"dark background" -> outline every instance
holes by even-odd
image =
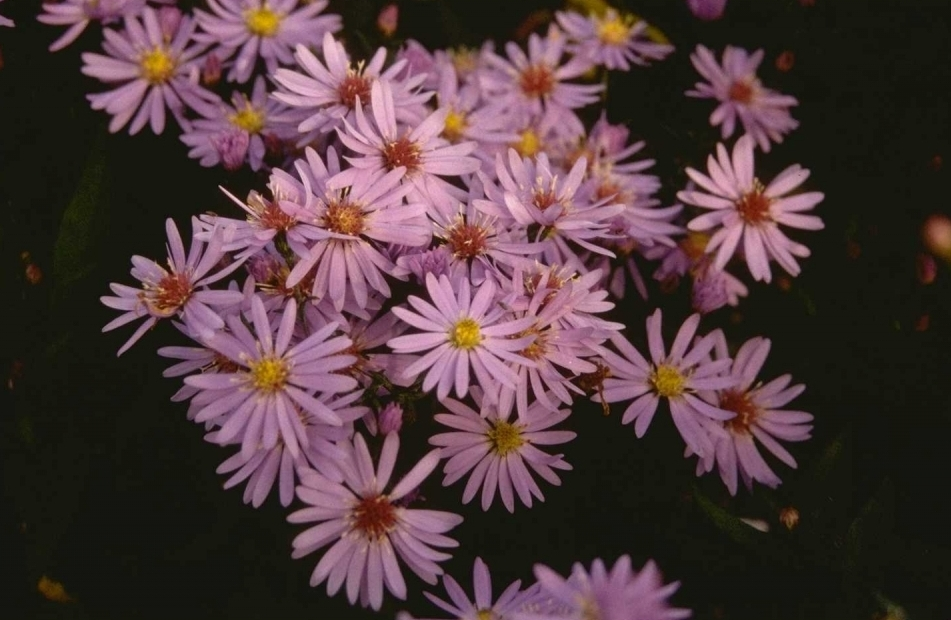
[[[660,28],[678,48],[674,55],[650,69],[610,77],[608,115],[648,142],[667,205],[685,182],[684,165],[701,167],[718,134],[705,123],[714,104],[682,97],[697,79],[687,56],[697,42],[719,51],[727,42],[767,52],[759,74],[766,85],[798,97],[800,128],[756,164],[770,176],[792,162],[812,170],[809,187],[827,194],[817,209],[826,230],[797,236],[814,250],[798,279],[751,285],[748,300],[704,318],[703,329],[724,328],[732,342],[763,334],[774,341],[764,378],[789,372],[808,389],[793,405],[816,415],[813,440],[791,447],[801,466],[796,472],[776,463],[783,486],[730,497],[714,474],[697,480],[669,418],[660,415],[643,441],[593,406],[579,406],[569,422],[580,436],[563,449],[576,470],[564,474],[561,488],[545,487],[546,503],[510,515],[497,503],[485,514],[475,504],[460,508],[461,485],[442,490],[435,474],[423,489],[427,506],[461,512],[467,520],[452,533],[462,544],[445,568],[469,589],[473,557],[480,555],[491,567],[497,591],[516,577],[530,582],[532,564],[542,561],[565,575],[573,562],[631,554],[636,566],[655,558],[667,579],[683,582],[673,602],[693,609],[697,619],[891,618],[946,619],[951,541],[946,504],[948,424],[951,415],[948,367],[951,273],[940,259],[937,280],[926,287],[915,277],[921,225],[928,214],[951,211],[947,190],[949,177],[949,23],[937,2],[731,1],[722,21],[696,21],[680,0],[631,0],[627,6]],[[180,383],[163,379],[155,348],[179,340],[165,324],[117,360],[114,353],[132,331],[99,334],[114,314],[97,301],[112,281],[132,284],[129,256],[164,257],[164,219],[171,215],[185,231],[190,214],[230,209],[216,186],[223,183],[238,195],[263,185],[263,177],[202,169],[173,135],[108,135],[106,115],[90,111],[84,95],[102,87],[80,75],[80,52],[100,49],[97,27],[57,55],[45,50],[60,31],[34,22],[39,2],[11,0],[0,7],[18,26],[0,31],[0,289],[3,298],[0,344],[0,618],[375,618],[306,584],[318,555],[292,562],[289,543],[301,527],[288,525],[274,496],[258,511],[242,504],[240,488],[224,492],[215,469],[230,453],[202,441],[202,429],[185,421],[185,407],[167,401]],[[553,2],[402,1],[399,37],[416,37],[429,46],[511,39],[532,12],[559,6]],[[658,304],[670,329],[690,312],[685,290],[663,295],[655,285],[647,304],[632,299],[614,315],[629,324],[635,344],[643,341],[643,319]],[[372,22],[382,2],[334,2],[359,53],[380,43]],[[422,617],[437,615],[420,594],[425,584],[408,575],[411,597],[405,604],[387,597],[383,616],[405,608]],[[420,451],[432,427],[424,420],[404,430],[404,469]],[[42,575],[63,584],[74,603],[48,601],[36,589]],[[790,505],[799,510],[800,524],[790,532],[778,522],[779,510]],[[764,519],[771,531],[763,535],[737,521],[737,517]],[[791,71],[778,71],[774,60],[787,49],[796,57]]]

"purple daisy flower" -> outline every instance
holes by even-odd
[[[781,409],[805,390],[802,384],[790,386],[791,376],[786,374],[764,384],[756,381],[770,350],[771,340],[759,337],[748,340],[738,349],[729,372],[737,384],[733,387],[702,395],[710,402],[721,409],[736,412],[736,417],[723,423],[727,434],[715,439],[715,453],[708,454],[698,465],[701,470],[710,472],[715,461],[722,479],[732,496],[736,494],[738,474],[750,491],[754,481],[774,488],[782,482],[764,460],[757,447],[758,442],[782,462],[795,469],[797,465],[796,460],[777,440],[795,442],[807,440],[811,435],[813,415],[805,412]],[[727,358],[728,353],[725,340],[720,340],[715,348],[716,358]]]
[[[746,133],[750,135],[764,152],[769,152],[771,142],[781,143],[785,134],[798,127],[798,121],[792,118],[788,108],[799,104],[795,98],[764,87],[756,76],[756,70],[764,56],[762,48],[751,54],[740,48],[728,46],[724,49],[721,66],[708,48],[698,44],[696,51],[691,55],[691,61],[696,69],[708,82],[697,82],[694,89],[686,92],[689,97],[717,99],[720,103],[709,118],[712,126],[721,125],[722,140],[730,137],[735,131],[737,117]]]
[[[180,139],[190,148],[189,157],[199,160],[201,166],[212,167],[222,163],[227,170],[236,170],[247,162],[254,171],[261,169],[267,149],[265,139],[291,140],[297,133],[294,127],[277,121],[287,108],[279,102],[269,98],[264,77],[259,76],[255,81],[251,98],[239,92],[232,93],[232,106],[221,105],[213,117],[192,121],[190,130],[183,133]]]
[[[770,260],[776,260],[790,275],[797,276],[801,270],[795,258],[810,256],[809,248],[788,238],[780,229],[780,225],[807,230],[820,230],[825,226],[819,217],[803,214],[825,198],[822,192],[809,192],[788,196],[789,192],[800,186],[809,176],[809,171],[798,165],[789,166],[765,187],[755,176],[753,139],[745,135],[736,142],[731,158],[723,144],[717,144],[717,159],[709,155],[707,163],[709,176],[688,167],[686,173],[704,191],[680,191],[677,196],[680,201],[712,210],[688,222],[688,228],[695,231],[716,230],[706,247],[706,253],[717,252],[713,267],[722,271],[742,240],[746,263],[754,279],[769,282],[771,278]]]
[[[653,561],[649,561],[641,571],[633,571],[630,556],[624,555],[619,558],[609,571],[601,559],[596,559],[588,571],[579,563],[574,563],[570,577],[564,578],[546,566],[537,563],[533,569],[543,596],[552,597],[549,606],[555,610],[551,613],[538,613],[534,611],[516,612],[512,620],[553,620],[557,618],[568,620],[586,620],[590,618],[601,620],[680,620],[691,615],[691,610],[671,607],[667,600],[679,587],[679,581],[664,585],[660,572]]]
[[[205,338],[226,325],[219,314],[222,308],[238,303],[244,298],[240,291],[226,290],[210,290],[205,287],[229,275],[239,264],[214,272],[224,255],[221,239],[217,232],[213,233],[207,245],[193,236],[190,250],[187,256],[178,229],[170,217],[166,222],[168,242],[168,269],[142,256],[133,256],[131,275],[142,283],[141,289],[113,283],[109,287],[118,296],[104,296],[99,299],[107,306],[124,312],[101,329],[105,332],[142,318],[146,319],[119,350],[118,356],[126,351],[160,320],[175,316],[184,320],[189,334]],[[200,228],[197,218],[192,218],[193,232]]]
[[[494,400],[498,383],[514,388],[518,376],[504,361],[527,364],[533,363],[516,353],[530,344],[533,338],[515,336],[535,323],[534,317],[512,319],[507,311],[498,301],[496,284],[488,279],[472,296],[468,280],[451,281],[446,276],[436,277],[429,273],[425,282],[432,303],[412,295],[407,298],[415,312],[397,306],[392,311],[401,319],[423,332],[394,338],[387,343],[397,353],[428,352],[404,370],[406,378],[414,378],[425,372],[422,389],[427,392],[437,387],[437,397],[441,402],[447,397],[454,384],[457,397],[464,398],[470,389],[470,367],[490,401]]]
[[[47,25],[62,26],[69,26],[66,31],[49,46],[49,51],[53,52],[61,50],[76,40],[92,20],[107,24],[117,21],[126,16],[136,16],[140,14],[145,6],[146,0],[60,0],[56,2],[48,2],[43,4],[42,8],[44,12],[37,17],[38,21]]]
[[[280,64],[293,64],[292,49],[299,45],[317,45],[325,33],[332,33],[342,29],[339,15],[321,13],[327,6],[327,0],[315,0],[305,3],[294,0],[207,0],[211,13],[199,9],[195,11],[196,18],[203,31],[195,39],[208,44],[218,44],[214,51],[223,61],[238,52],[227,75],[227,80],[243,83],[249,80],[259,57],[264,60],[269,74],[273,74]]]
[[[386,436],[376,469],[362,435],[356,434],[353,441],[340,444],[349,454],[340,464],[344,477],[343,483],[337,483],[315,471],[303,471],[297,493],[299,499],[310,506],[289,514],[288,521],[292,523],[320,522],[295,537],[292,557],[300,558],[330,544],[312,573],[309,585],[316,586],[326,580],[328,594],[334,596],[346,581],[347,598],[353,604],[359,598],[362,605],[378,610],[382,604],[384,585],[389,592],[401,600],[406,598],[406,586],[397,559],[401,559],[412,571],[429,584],[434,584],[443,571],[436,562],[448,559],[450,554],[437,551],[432,547],[453,548],[459,544],[444,534],[463,521],[460,516],[447,512],[406,508],[398,503],[420,485],[439,463],[438,449],[428,453],[387,493],[383,493],[390,481],[399,448],[399,436],[393,432]]]
[[[105,28],[103,49],[108,55],[89,53],[82,54],[84,74],[108,83],[120,83],[118,87],[111,91],[87,96],[94,110],[104,110],[113,117],[109,125],[109,132],[118,132],[130,122],[129,133],[134,135],[148,123],[155,134],[161,134],[165,126],[165,112],[167,107],[181,126],[187,129],[188,123],[184,116],[185,109],[190,108],[204,115],[212,115],[220,101],[218,96],[192,81],[191,75],[198,65],[196,59],[205,47],[201,44],[189,45],[196,26],[190,17],[182,17],[175,32],[170,34],[162,29],[158,11],[146,6],[139,17],[125,15],[125,31],[119,32]]]
[[[661,329],[662,313],[658,308],[647,320],[648,343],[651,359],[650,363],[621,334],[615,334],[610,340],[620,354],[604,348],[601,354],[612,375],[604,381],[603,393],[596,396],[595,401],[611,403],[633,400],[623,414],[622,424],[635,423],[635,434],[640,438],[645,434],[656,411],[660,398],[667,398],[674,424],[688,446],[697,454],[708,455],[714,448],[708,429],[715,426],[710,420],[727,420],[735,417],[735,413],[712,405],[695,395],[696,391],[728,388],[735,384],[735,378],[720,375],[732,363],[728,358],[712,361],[707,358],[718,337],[718,329],[693,344],[693,339],[700,321],[700,314],[692,314],[680,328],[668,354],[665,350]]]
[[[275,98],[294,108],[299,108],[308,113],[298,126],[299,132],[327,133],[341,126],[344,119],[354,123],[357,100],[366,105],[370,100],[371,86],[378,81],[389,82],[393,92],[395,113],[398,121],[415,123],[420,120],[413,110],[429,99],[431,93],[415,93],[426,76],[420,73],[399,81],[397,77],[405,68],[408,62],[400,59],[384,71],[387,53],[381,46],[367,63],[353,64],[343,45],[327,32],[322,41],[323,62],[304,46],[297,47],[294,57],[298,65],[305,73],[280,68],[273,74],[276,82],[285,89],[274,93]]]
[[[544,497],[528,468],[556,487],[562,483],[553,469],[572,470],[571,466],[562,459],[562,455],[550,455],[535,447],[566,443],[574,439],[577,434],[571,431],[548,429],[565,420],[572,413],[568,409],[552,412],[537,403],[533,404],[525,417],[515,422],[508,422],[509,413],[482,402],[482,413],[477,412],[461,402],[446,398],[440,402],[452,413],[435,414],[436,421],[457,431],[437,434],[430,438],[430,444],[442,447],[441,458],[448,459],[445,465],[443,486],[449,486],[469,473],[462,499],[464,504],[472,500],[481,486],[481,505],[484,512],[489,509],[498,491],[504,505],[509,512],[515,512],[515,494],[526,507],[532,507],[532,495],[540,501],[544,501]]]
[[[322,423],[337,426],[342,424],[341,417],[313,394],[318,391],[322,394],[339,394],[357,388],[356,380],[338,372],[354,363],[355,357],[346,353],[352,342],[346,336],[334,336],[337,326],[331,323],[291,346],[297,318],[297,305],[293,298],[286,301],[276,333],[261,298],[256,295],[252,300],[250,318],[254,334],[238,316],[228,317],[227,324],[231,333],[219,332],[205,341],[207,345],[238,366],[234,372],[205,373],[186,377],[185,384],[210,393],[209,403],[196,413],[195,422],[213,421],[220,426],[214,439],[218,443],[241,442],[241,451],[247,458],[260,448],[271,449],[281,440],[295,458],[310,445],[299,410]]]
[[[438,136],[443,131],[449,108],[439,108],[414,128],[401,132],[397,124],[395,102],[392,89],[387,81],[376,81],[372,84],[369,110],[373,115],[368,118],[361,102],[357,101],[355,126],[344,119],[344,130],[338,130],[339,139],[357,155],[346,159],[354,166],[340,173],[334,183],[352,184],[357,177],[374,175],[382,171],[404,169],[404,177],[415,189],[414,196],[427,197],[431,192],[427,185],[432,184],[445,189],[451,194],[457,190],[439,178],[443,176],[457,176],[474,172],[480,168],[480,160],[468,156],[478,147],[474,141],[449,145]]]
[[[473,575],[473,584],[474,600],[470,599],[455,579],[448,575],[443,575],[443,584],[450,601],[446,601],[427,592],[424,595],[435,605],[458,620],[501,620],[520,610],[537,596],[538,587],[534,585],[521,591],[521,581],[517,580],[508,586],[493,604],[491,577],[488,567],[478,556],[474,562]],[[397,615],[397,620],[419,620],[404,612]]]
[[[571,53],[586,59],[592,64],[602,66],[608,69],[628,71],[632,64],[646,66],[652,60],[662,60],[675,49],[669,44],[655,43],[646,38],[647,23],[628,13],[620,14],[613,8],[609,8],[601,15],[594,13],[587,17],[572,11],[555,13],[557,21],[572,41],[568,48]]]

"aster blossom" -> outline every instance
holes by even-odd
[[[469,394],[471,373],[475,373],[479,386],[488,394],[490,400],[494,399],[498,382],[514,388],[518,376],[504,361],[528,364],[533,363],[517,353],[532,342],[532,337],[515,336],[535,322],[533,317],[512,319],[497,297],[497,286],[489,279],[472,296],[468,279],[450,281],[449,277],[427,274],[426,287],[432,303],[412,295],[407,299],[414,311],[400,307],[393,308],[392,312],[405,322],[423,332],[392,338],[387,344],[397,353],[414,353],[427,351],[422,357],[405,368],[403,375],[412,379],[425,372],[422,388],[426,392],[436,388],[439,400],[445,400],[454,386],[457,397],[462,398]]]
[[[687,445],[697,454],[706,455],[714,450],[710,429],[719,430],[712,422],[716,420],[724,421],[735,417],[735,413],[707,403],[696,395],[696,391],[728,388],[736,382],[733,378],[720,375],[730,364],[729,358],[713,361],[707,358],[721,332],[715,331],[693,343],[700,320],[700,314],[693,314],[681,326],[668,353],[665,349],[661,329],[662,311],[658,309],[646,320],[650,362],[621,334],[612,335],[611,342],[618,352],[604,348],[601,354],[612,375],[603,381],[603,392],[595,397],[596,401],[610,403],[632,401],[623,414],[622,424],[634,423],[635,433],[640,438],[645,434],[656,412],[661,397],[667,400],[673,422]]]
[[[461,500],[465,504],[472,500],[481,487],[481,507],[486,512],[498,494],[508,512],[514,512],[516,495],[527,508],[533,505],[533,497],[544,502],[544,496],[532,476],[531,471],[553,485],[560,485],[560,480],[554,470],[570,470],[571,466],[558,455],[547,454],[537,447],[566,443],[576,438],[576,432],[550,429],[563,421],[571,414],[567,409],[553,412],[535,403],[523,418],[513,422],[509,422],[510,410],[501,410],[485,402],[480,413],[460,402],[447,398],[441,402],[451,413],[438,413],[434,420],[455,430],[430,437],[430,444],[442,447],[441,457],[445,459],[443,486],[448,486],[470,474]]]
[[[135,134],[148,123],[154,134],[161,134],[165,126],[167,108],[183,128],[188,128],[188,123],[183,114],[188,107],[202,114],[212,115],[220,99],[213,93],[203,88],[191,79],[192,70],[204,48],[202,44],[193,44],[194,22],[189,16],[182,16],[173,33],[163,30],[158,11],[146,6],[140,17],[125,15],[125,29],[120,32],[104,28],[103,50],[109,55],[84,52],[82,73],[110,84],[120,84],[115,89],[102,93],[87,95],[93,109],[104,110],[112,116],[108,129],[113,134],[129,124],[129,134]]]
[[[233,363],[232,372],[202,373],[185,377],[185,384],[207,393],[199,395],[206,404],[195,414],[195,421],[201,423],[211,421],[218,426],[215,437],[217,443],[240,441],[242,454],[248,459],[259,447],[272,449],[280,440],[295,458],[310,445],[300,411],[322,423],[337,426],[343,424],[340,416],[314,395],[317,391],[324,395],[348,392],[357,387],[356,379],[337,373],[355,362],[354,356],[345,353],[352,343],[348,337],[333,335],[338,325],[330,323],[292,345],[297,315],[297,305],[294,299],[287,299],[275,333],[261,297],[255,295],[251,301],[250,322],[253,333],[238,314],[226,318],[228,331],[219,332],[205,340],[206,345]]]
[[[721,125],[722,140],[733,136],[738,118],[746,134],[750,135],[764,152],[769,152],[771,143],[782,143],[783,136],[798,127],[798,121],[792,118],[788,108],[799,104],[795,98],[764,87],[756,75],[756,71],[764,56],[762,48],[751,54],[741,48],[726,45],[722,58],[722,64],[717,62],[711,51],[699,44],[690,59],[695,68],[708,82],[697,82],[694,88],[686,93],[689,97],[717,99],[720,103],[710,116],[710,124],[714,126]]]
[[[460,516],[447,512],[407,508],[399,503],[420,485],[439,463],[438,450],[427,453],[387,494],[383,491],[389,484],[399,449],[399,436],[395,433],[387,434],[375,469],[365,439],[357,432],[352,442],[340,442],[348,456],[339,463],[344,475],[342,483],[334,482],[317,471],[302,471],[297,497],[308,506],[289,515],[288,521],[292,523],[319,522],[294,538],[292,558],[300,558],[330,544],[312,573],[310,584],[315,587],[326,580],[328,595],[335,595],[346,581],[347,600],[378,610],[381,606],[385,587],[395,598],[406,599],[406,586],[397,557],[427,583],[434,584],[443,571],[437,563],[450,558],[449,554],[433,549],[457,547],[458,543],[444,534],[463,521]]]
[[[125,16],[137,16],[145,6],[147,0],[59,0],[55,2],[47,2],[42,5],[43,12],[37,18],[41,23],[57,26],[69,26],[64,33],[49,46],[49,51],[53,52],[61,50],[76,40],[82,33],[91,21],[97,21],[103,24],[109,24],[117,21]]]
[[[571,53],[587,59],[594,65],[603,66],[607,69],[629,71],[632,65],[648,65],[651,60],[661,60],[673,51],[673,45],[653,42],[646,38],[647,23],[628,13],[622,14],[612,8],[608,8],[602,15],[592,14],[587,17],[573,11],[556,12],[557,22],[573,42],[567,47]]]
[[[292,50],[298,45],[316,45],[324,34],[338,31],[341,27],[340,17],[332,14],[321,14],[328,4],[327,0],[315,0],[305,3],[295,0],[208,0],[209,12],[198,9],[195,14],[202,31],[195,39],[214,46],[214,51],[223,61],[234,56],[226,79],[243,84],[250,79],[258,58],[264,59],[268,74],[273,74],[280,64],[292,64]]]
[[[671,607],[667,600],[679,587],[679,582],[673,582],[665,585],[656,564],[651,560],[639,571],[633,570],[630,556],[622,555],[609,570],[601,559],[596,559],[588,570],[580,562],[573,565],[571,573],[566,579],[545,565],[535,564],[534,573],[541,589],[540,595],[552,597],[548,604],[552,610],[548,613],[532,610],[517,612],[513,615],[513,620],[552,620],[559,618],[570,620],[586,620],[594,617],[600,620],[680,620],[691,615],[691,610]]]
[[[808,192],[786,196],[807,180],[810,172],[798,165],[792,165],[781,172],[766,186],[755,175],[753,139],[746,135],[737,141],[730,156],[723,144],[717,144],[717,157],[709,156],[707,163],[709,176],[690,168],[686,169],[688,176],[699,186],[699,190],[678,192],[678,200],[710,210],[688,222],[688,229],[696,231],[715,230],[704,250],[708,253],[717,252],[713,264],[715,269],[722,271],[742,241],[743,255],[754,279],[769,282],[772,276],[769,263],[773,259],[793,277],[801,271],[795,257],[806,257],[811,254],[807,247],[788,238],[779,225],[806,230],[820,230],[825,226],[818,216],[804,214],[825,198],[822,192]]]
[[[168,257],[167,268],[143,256],[133,256],[131,275],[141,282],[141,289],[115,283],[109,285],[115,296],[104,296],[99,299],[105,306],[122,311],[121,315],[103,327],[103,333],[140,319],[146,319],[118,351],[119,356],[126,351],[160,320],[175,317],[183,319],[190,334],[198,336],[208,336],[225,325],[218,312],[221,308],[240,302],[243,298],[241,291],[225,290],[210,290],[207,286],[225,277],[240,265],[236,264],[221,270],[213,271],[224,255],[220,231],[214,230],[207,244],[193,237],[187,256],[179,231],[171,217],[166,222]],[[192,218],[193,229],[198,230],[201,226],[196,218]]]
[[[698,462],[698,471],[710,471],[715,463],[722,480],[732,495],[736,495],[738,476],[750,491],[755,481],[775,489],[781,482],[757,449],[759,445],[792,469],[797,467],[796,460],[778,440],[797,442],[810,439],[813,416],[807,412],[782,408],[805,390],[803,384],[791,385],[791,376],[786,374],[765,383],[757,380],[771,348],[770,339],[756,337],[745,342],[737,351],[728,372],[735,382],[733,387],[702,394],[706,400],[719,408],[736,412],[736,417],[723,423],[726,434],[717,436],[714,451]],[[716,358],[727,358],[728,354],[725,340],[719,340],[714,350]]]
[[[450,600],[446,601],[428,592],[424,593],[431,602],[445,612],[452,615],[455,620],[505,620],[532,601],[537,596],[538,586],[534,585],[522,591],[520,579],[512,582],[493,603],[491,575],[488,567],[482,559],[477,556],[473,569],[473,599],[469,598],[458,582],[449,575],[443,575],[443,584]],[[414,618],[403,612],[397,615],[397,620],[423,620]]]

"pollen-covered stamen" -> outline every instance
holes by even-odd
[[[142,77],[151,84],[155,85],[167,82],[173,75],[177,67],[177,61],[171,55],[167,49],[160,46],[156,46],[151,50],[143,54],[139,61]]]
[[[411,173],[418,169],[421,163],[419,146],[414,142],[410,141],[408,137],[405,135],[394,141],[389,142],[384,146],[383,157],[387,169],[392,170],[401,166],[406,168],[407,173]]]
[[[498,455],[504,457],[509,453],[518,450],[525,442],[521,435],[522,428],[519,425],[500,420],[496,420],[493,424],[491,428],[485,433],[491,445],[491,449]]]
[[[468,126],[467,118],[465,114],[451,109],[445,120],[443,132],[444,137],[451,142],[456,142],[460,140]]]
[[[542,146],[540,138],[533,129],[529,128],[519,134],[519,140],[509,145],[517,151],[520,156],[525,157],[532,157],[538,153]]]
[[[478,322],[471,318],[467,317],[458,321],[449,332],[449,341],[452,346],[459,349],[470,350],[479,345],[482,341],[483,337]]]
[[[364,104],[370,101],[371,79],[362,75],[362,63],[356,70],[349,68],[345,77],[338,87],[338,94],[341,103],[351,109],[355,108],[357,97]]]
[[[257,360],[248,360],[250,384],[255,390],[266,393],[280,392],[285,386],[290,373],[290,368],[287,360],[271,356],[267,356]]]
[[[547,335],[540,332],[535,326],[516,335],[516,337],[521,338],[527,336],[534,336],[533,341],[521,351],[519,353],[521,356],[531,360],[537,360],[544,357],[547,351]]]
[[[580,597],[579,603],[580,613],[580,620],[603,620],[600,611],[600,607],[595,599],[591,596]]]
[[[212,361],[201,370],[204,372],[212,372],[230,374],[239,372],[242,368],[241,366],[229,358],[215,351]]]
[[[725,410],[735,412],[737,416],[725,422],[727,429],[738,434],[750,434],[749,428],[760,414],[760,410],[753,404],[746,392],[734,390],[726,390],[719,395],[719,407]]]
[[[281,15],[273,11],[265,4],[259,8],[246,10],[244,14],[245,23],[249,32],[255,35],[263,37],[272,37],[276,35],[279,29],[282,19]]]
[[[168,273],[153,287],[147,287],[139,296],[147,306],[151,314],[161,317],[167,317],[171,316],[186,304],[193,292],[193,285],[190,278],[186,273]]]
[[[296,220],[281,209],[276,201],[269,200],[257,192],[253,191],[249,195],[247,203],[251,213],[247,220],[254,226],[267,230],[287,231],[297,224]]]
[[[477,620],[498,620],[498,619],[494,612],[490,609],[484,609],[486,608],[477,610],[476,615]]]
[[[765,188],[758,179],[754,179],[753,188],[748,192],[742,195],[734,204],[736,210],[741,219],[748,224],[758,224],[764,221],[771,220],[770,207],[772,200],[764,194]]]
[[[487,250],[486,240],[491,231],[486,228],[477,224],[466,223],[460,217],[455,224],[445,233],[446,244],[455,257],[468,260],[485,254]]]
[[[387,497],[383,495],[377,495],[359,499],[350,514],[351,526],[351,531],[357,533],[370,540],[378,540],[394,529],[398,521],[397,510]]]
[[[597,27],[597,34],[599,39],[604,43],[610,45],[623,45],[627,40],[630,33],[630,26],[633,20],[629,17],[623,18],[614,14],[611,18],[598,22]]]
[[[739,80],[732,83],[728,93],[728,97],[735,102],[745,104],[749,104],[753,98],[753,88],[751,84],[745,81]]]
[[[528,97],[542,97],[548,95],[553,91],[555,83],[555,78],[553,73],[550,68],[542,64],[533,64],[524,69],[519,76],[519,85],[523,93]]]
[[[652,372],[649,378],[657,393],[661,396],[669,398],[680,396],[684,392],[686,379],[677,368],[666,364],[661,364]]]
[[[322,226],[332,232],[352,236],[359,236],[365,229],[365,215],[361,206],[347,201],[339,202],[334,201],[328,205],[322,219]]]
[[[259,133],[263,130],[265,123],[264,111],[253,106],[250,101],[245,100],[245,104],[234,113],[228,116],[228,121],[237,127],[251,134],[255,134]]]
[[[559,202],[553,188],[549,188],[547,189],[536,189],[533,193],[533,204],[539,209],[543,211],[556,204]],[[554,180],[551,184],[554,185]]]

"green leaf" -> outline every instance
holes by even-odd
[[[90,273],[95,266],[95,255],[93,250],[105,224],[104,188],[107,181],[104,141],[100,136],[93,144],[87,157],[82,176],[71,200],[64,212],[53,251],[54,304],[62,303],[76,283]]]

